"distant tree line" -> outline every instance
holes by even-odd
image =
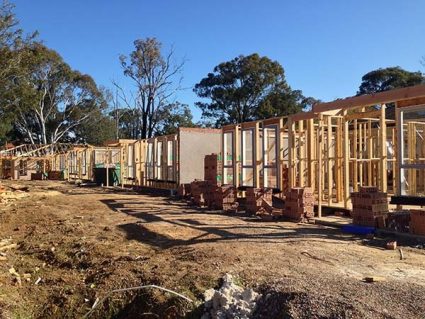
[[[148,138],[153,136],[175,133],[178,127],[208,126],[219,127],[223,125],[286,115],[308,110],[319,101],[312,97],[304,96],[301,90],[292,89],[286,80],[284,69],[280,63],[255,53],[247,56],[241,55],[219,64],[192,88],[200,99],[195,105],[202,111],[202,120],[194,124],[190,106],[175,100],[176,94],[181,88],[184,60],[176,63],[173,50],[164,51],[160,42],[154,38],[139,39],[134,42],[134,49],[128,56],[123,55],[118,59],[124,74],[130,81],[131,87],[123,87],[115,80],[109,88],[98,86],[91,76],[72,69],[57,52],[47,47],[38,39],[38,33],[27,34],[21,29],[13,11],[14,6],[7,1],[3,0],[0,6],[0,144],[10,141],[17,143],[46,143],[65,142],[101,144],[108,140],[120,138]],[[367,94],[424,83],[424,74],[420,72],[409,72],[397,66],[371,71],[363,76],[357,95]]]

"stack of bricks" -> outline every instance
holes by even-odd
[[[410,233],[413,234],[418,235],[425,236],[425,210],[410,210]]]
[[[210,181],[213,185],[217,185],[220,186],[222,182],[221,174],[222,170],[222,162],[220,156],[216,154],[209,154],[211,155],[206,155],[204,159],[204,178],[206,181]]]
[[[177,190],[177,193],[179,197],[184,197],[182,198],[189,197],[191,193],[191,184],[180,184]]]
[[[211,185],[210,188],[211,199],[209,204],[210,208],[214,209],[218,209],[226,211],[233,211],[237,210],[238,205],[237,200],[236,188],[231,185],[225,185],[221,186]]]
[[[388,212],[388,203],[387,194],[383,192],[379,192],[377,187],[360,187],[360,192],[352,193],[351,195],[353,207],[352,215],[353,217],[353,223],[357,225],[373,227],[384,228],[385,227],[386,219]]]
[[[298,222],[303,221],[314,218],[314,194],[312,189],[308,187],[300,188],[291,188],[286,194],[284,213],[284,216],[290,219]]]
[[[264,204],[263,201],[267,202],[271,207],[272,203],[272,189],[266,188],[248,188],[246,191],[246,212],[250,214],[256,214]]]
[[[211,195],[210,190],[210,185],[211,185],[209,181],[193,181],[190,186],[193,203],[197,206],[203,207],[208,206],[209,203],[211,199],[210,200]]]
[[[48,174],[48,179],[51,180],[61,180],[62,178],[62,172],[60,171],[49,171]]]

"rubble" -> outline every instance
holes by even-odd
[[[204,304],[205,309],[201,319],[224,319],[237,318],[241,319],[250,318],[255,308],[256,302],[260,295],[252,289],[248,288],[245,289],[235,284],[233,276],[230,274],[224,274],[222,286],[217,290],[211,288],[204,292],[205,303]]]
[[[8,186],[0,185],[0,203],[2,203],[6,204],[28,196],[29,187],[27,186],[16,184],[12,184]]]
[[[9,188],[13,190],[14,191],[21,191],[25,192],[29,191],[29,187],[26,185],[16,184],[12,184],[8,186],[10,187]]]
[[[397,246],[397,241],[390,241],[386,243],[386,249],[391,250],[396,250]]]
[[[386,227],[387,228],[397,232],[408,233],[409,231],[409,227],[411,219],[410,213],[407,211],[405,212],[391,212],[387,214]]]
[[[12,268],[9,269],[9,273],[13,276],[14,281],[20,286],[22,285],[22,282],[20,274],[15,270],[16,269],[12,267]]]
[[[0,252],[2,252],[8,250],[13,249],[17,247],[17,245],[16,243],[12,243],[10,238],[6,238],[8,239],[2,239],[0,242]]]
[[[267,202],[271,207],[272,203],[272,200],[273,190],[270,188],[248,188],[246,191],[246,212],[250,214],[255,214],[264,206],[263,201]]]

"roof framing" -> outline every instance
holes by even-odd
[[[377,93],[351,97],[336,100],[331,102],[319,103],[313,106],[313,111],[317,113],[338,109],[349,109],[359,107],[363,107],[400,101],[410,99],[425,97],[425,85],[417,85],[415,86],[391,90]]]

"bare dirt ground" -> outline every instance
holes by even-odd
[[[202,293],[207,289],[218,285],[223,274],[230,273],[237,277],[241,285],[253,288],[262,294],[254,314],[256,318],[425,318],[425,250],[403,246],[404,259],[400,260],[399,251],[384,250],[385,239],[367,240],[342,233],[338,230],[321,226],[286,222],[263,222],[248,216],[227,215],[195,209],[183,202],[160,196],[144,195],[131,192],[78,187],[61,182],[20,182],[29,186],[28,196],[12,202],[0,204],[0,240],[7,239],[18,246],[0,252],[0,318],[81,318],[87,313],[98,298],[102,299],[110,290],[150,284],[155,284],[177,291],[196,301],[192,303],[153,289],[113,294],[93,312],[90,318],[199,318],[202,312]],[[368,284],[361,279],[367,276],[380,276],[383,281]]]

